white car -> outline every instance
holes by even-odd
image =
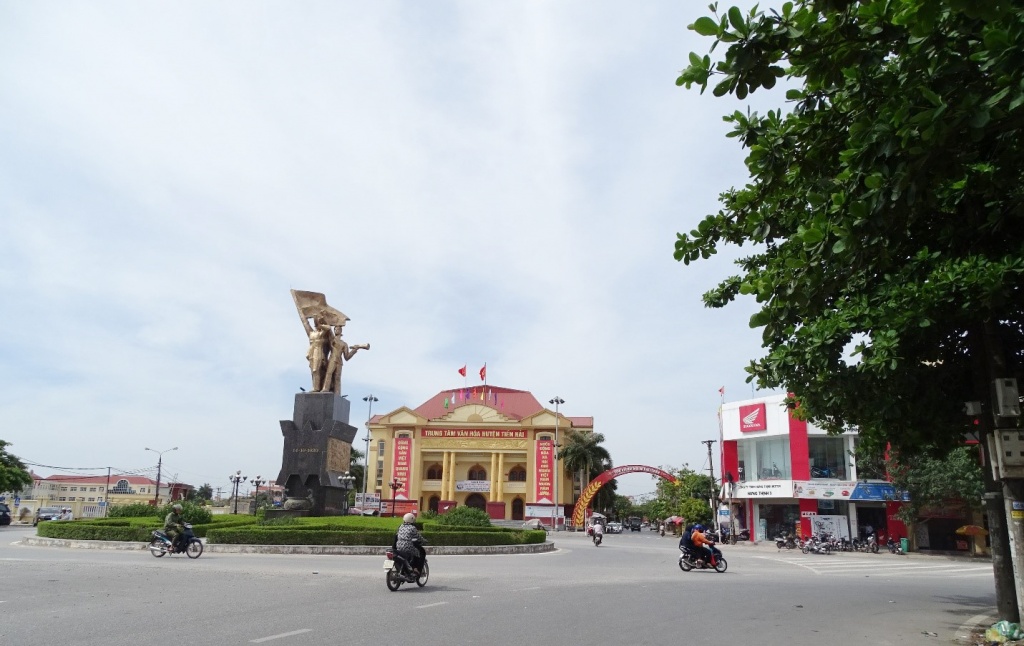
[[[618,534],[622,533],[623,529],[623,525],[618,522],[610,522],[607,526],[606,531],[611,534]]]

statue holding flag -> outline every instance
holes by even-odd
[[[309,345],[306,356],[310,367],[313,392],[330,392],[340,394],[341,373],[343,361],[350,360],[359,349],[370,349],[370,344],[364,344],[349,346],[342,338],[342,328],[350,318],[326,303],[326,299],[323,293],[295,290],[291,290],[292,296],[309,340]]]

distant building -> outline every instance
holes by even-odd
[[[21,508],[28,509],[31,515],[40,507],[70,507],[76,517],[98,517],[104,515],[104,507],[136,503],[152,503],[157,497],[155,481],[147,477],[135,475],[112,474],[108,476],[61,475],[43,476],[32,473],[32,486],[19,494],[17,517],[22,516]],[[193,487],[184,483],[161,483],[159,497],[161,504],[186,497]]]
[[[400,514],[413,509],[446,510],[460,504],[485,510],[492,519],[521,520],[536,518],[549,525],[555,517],[562,519],[574,499],[573,482],[555,462],[556,423],[561,444],[567,431],[593,432],[593,417],[557,416],[528,391],[492,386],[443,390],[415,408],[401,407],[369,420],[369,493],[380,495],[382,514]]]

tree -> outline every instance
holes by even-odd
[[[196,490],[196,494],[199,500],[208,500],[212,499],[213,495],[213,488],[209,483],[205,483]]]
[[[909,526],[916,522],[922,510],[929,508],[940,508],[952,504],[971,510],[980,509],[984,486],[977,446],[962,446],[953,450],[943,458],[900,459],[897,455],[890,456],[889,465],[890,478],[896,492],[907,494],[909,500],[903,504],[896,515]]]
[[[32,484],[32,477],[20,459],[7,451],[6,447],[11,446],[8,442],[0,440],[0,491],[16,493],[21,491]]]
[[[605,439],[602,433],[586,432],[570,429],[566,434],[564,444],[557,456],[563,463],[566,470],[579,476],[580,486],[580,492],[585,488],[587,481],[587,476],[597,475],[606,468],[611,468],[611,457],[608,451],[601,445]],[[611,483],[605,485],[602,489],[607,488]],[[610,491],[615,492],[613,487]]]
[[[766,388],[788,388],[798,395],[803,414],[832,431],[856,425],[863,439],[912,447],[958,441],[966,423],[961,407],[966,398],[988,399],[972,385],[972,364],[994,331],[1017,369],[1024,347],[1020,292],[1024,284],[1024,261],[1019,236],[1010,235],[1023,221],[1024,116],[1019,53],[1024,45],[1024,11],[1007,2],[884,0],[785,3],[781,13],[730,9],[725,17],[701,17],[690,28],[729,45],[722,62],[695,55],[676,83],[705,88],[714,74],[722,77],[713,94],[734,93],[739,99],[760,88],[770,89],[780,77],[803,84],[786,92],[793,111],[729,115],[732,133],[749,151],[746,161],[752,182],[721,194],[723,208],[677,239],[675,257],[686,263],[715,254],[718,245],[754,243],[759,250],[737,262],[742,271],[704,295],[706,305],[721,308],[741,294],[754,296],[761,306],[750,325],[762,329],[767,356],[749,365],[750,377]],[[859,362],[846,362],[844,352],[851,343]]]
[[[361,462],[366,454],[352,446],[350,454],[350,465],[349,472],[355,479],[353,487],[355,491],[363,491],[364,466]]]
[[[754,244],[756,250],[736,262],[741,271],[703,295],[706,306],[723,307],[741,295],[752,295],[761,306],[749,325],[761,329],[766,355],[748,365],[749,378],[764,388],[787,388],[800,415],[835,433],[856,426],[865,449],[879,455],[887,443],[906,456],[926,449],[938,455],[961,443],[968,421],[962,410],[965,400],[988,404],[990,383],[998,377],[1020,377],[1024,350],[1024,258],[1019,231],[1024,215],[1024,108],[1021,53],[1024,49],[1024,9],[1009,0],[802,0],[771,11],[732,9],[697,19],[689,28],[727,46],[720,61],[692,53],[676,84],[705,89],[714,77],[714,96],[732,94],[740,99],[785,79],[792,110],[729,114],[733,137],[746,147],[750,182],[720,195],[721,209],[676,239],[675,257],[685,264],[714,255],[720,245]],[[996,574],[1009,570],[1001,560],[1005,540],[993,535],[993,555]],[[996,587],[1001,616],[1010,619],[1003,579]],[[991,429],[991,417],[981,416],[981,432]],[[990,526],[999,504],[991,502]]]

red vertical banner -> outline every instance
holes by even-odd
[[[554,503],[553,484],[554,458],[554,442],[550,440],[536,441],[536,468],[535,501],[539,503],[550,504]]]
[[[401,486],[394,490],[392,498],[408,499],[411,457],[411,438],[404,437],[395,439],[394,446],[393,469],[393,480],[396,479],[401,482]]]

